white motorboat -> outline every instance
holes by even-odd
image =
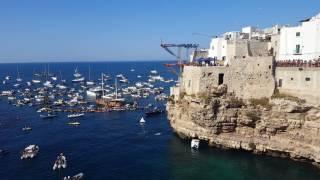
[[[53,81],[57,81],[57,77],[56,76],[52,76],[51,78]]]
[[[152,74],[156,74],[159,73],[155,70],[151,70],[150,73]]]
[[[21,153],[21,159],[26,159],[31,158],[31,159],[35,157],[38,153],[39,151],[39,147],[36,145],[30,145],[26,147]]]
[[[64,177],[64,179],[62,180],[79,180],[83,178],[84,174],[82,172],[80,173],[79,173],[71,177],[72,176],[68,176]]]
[[[199,148],[200,140],[198,139],[192,139],[191,144],[191,148],[194,149],[198,149]]]
[[[40,80],[36,79],[32,79],[32,83],[37,84],[41,82]]]
[[[13,91],[2,91],[1,94],[1,96],[11,96],[13,93]]]
[[[6,76],[5,79],[6,80],[10,80],[12,78],[10,76]]]
[[[77,78],[72,80],[72,82],[82,82],[86,79],[83,77],[79,77]]]
[[[32,129],[30,126],[26,126],[22,128],[23,129],[21,130],[26,132],[27,131],[31,131]]]
[[[54,86],[50,83],[52,82],[47,80],[45,83],[42,84],[47,87],[51,87]]]
[[[60,153],[60,156],[59,154],[53,166],[53,170],[64,168],[68,167],[67,166],[67,162],[66,157],[62,154],[64,153]]]
[[[69,125],[78,126],[80,125],[80,122],[76,121],[72,121],[74,122],[70,122],[66,123]]]
[[[69,118],[75,118],[84,116],[84,113],[74,113],[76,114],[70,114],[66,116]]]

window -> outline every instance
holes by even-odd
[[[291,81],[295,79],[291,77]]]
[[[224,80],[224,74],[223,73],[219,73],[218,85],[219,85],[223,84]]]
[[[226,60],[226,56],[222,56],[222,60],[225,61]]]
[[[300,32],[296,32],[296,37],[300,37]]]
[[[300,45],[298,45],[300,44],[296,45],[295,53],[298,54],[302,53],[300,52],[301,48],[300,50]]]
[[[312,79],[310,77],[306,77],[305,80],[306,81],[310,81]]]
[[[282,79],[279,79],[278,86],[278,87],[282,87]]]
[[[214,50],[214,46],[212,46],[212,50]]]
[[[189,80],[188,83],[188,87],[192,86],[191,85],[191,80]]]

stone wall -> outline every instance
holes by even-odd
[[[195,95],[200,93],[209,92],[214,89],[219,85],[219,76],[220,78],[220,83],[228,85],[228,92],[233,92],[239,97],[245,99],[254,98],[271,97],[274,91],[275,85],[274,77],[272,73],[272,68],[273,58],[269,56],[270,57],[256,57],[236,58],[231,60],[231,66],[209,66],[205,67],[201,66],[185,66],[184,68],[182,84],[183,91],[188,95]]]
[[[313,104],[318,105],[320,104],[320,69],[318,68],[288,67],[277,67],[276,70],[276,76],[277,86],[280,92],[284,93],[304,99],[309,103]]]

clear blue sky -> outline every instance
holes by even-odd
[[[10,62],[17,61],[21,62],[40,61],[67,61],[132,60],[156,60],[173,59],[159,47],[160,39],[170,42],[191,42],[198,43],[203,47],[209,47],[209,38],[201,36],[192,35],[193,32],[215,35],[228,31],[239,30],[242,26],[253,25],[263,28],[276,24],[295,24],[300,20],[316,14],[320,11],[320,0],[270,0],[266,1],[240,0],[217,1],[213,0],[49,0],[0,0],[0,62]]]

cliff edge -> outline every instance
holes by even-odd
[[[173,129],[181,138],[197,138],[207,141],[210,146],[225,148],[241,149],[260,154],[266,154],[283,157],[288,157],[297,160],[309,161],[316,165],[320,164],[320,108],[306,105],[303,101],[290,97],[278,95],[271,98],[251,99],[244,101],[238,98],[233,94],[227,91],[227,85],[220,85],[209,92],[195,95],[191,95],[181,94],[177,101],[173,98],[169,99],[167,104],[168,118]]]

